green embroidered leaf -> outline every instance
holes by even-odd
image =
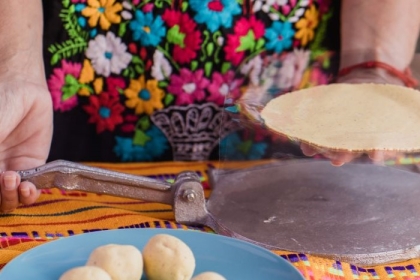
[[[210,42],[206,47],[208,57],[209,55],[210,57],[213,53],[214,49],[214,43]]]
[[[130,71],[129,77],[130,79],[134,79],[136,75],[134,71]]]
[[[143,74],[144,72],[144,67],[140,65],[135,65],[134,67],[135,71],[139,74]]]
[[[196,70],[198,66],[198,62],[195,60],[194,59],[191,63],[191,70],[194,71]]]
[[[208,78],[210,75],[212,70],[213,64],[213,63],[209,61],[210,62],[206,62],[204,66],[205,74]]]
[[[255,36],[253,31],[251,29],[247,34],[247,35],[240,37],[240,46],[235,50],[239,52],[241,51],[252,50],[255,48]]]
[[[167,37],[168,42],[184,47],[184,40],[186,35],[185,34],[180,32],[180,28],[179,25],[174,25],[173,27],[168,30]]]
[[[164,97],[164,102],[165,106],[167,106],[171,104],[175,98],[174,97],[172,94],[166,94],[165,99]]]
[[[230,68],[231,70],[231,64],[227,62],[224,62],[221,67],[221,72],[222,74],[226,73]]]
[[[147,142],[151,140],[151,137],[147,135],[144,131],[140,130],[136,130],[133,139],[133,144],[136,145],[145,146]]]
[[[87,44],[87,42],[83,40],[74,39],[70,39],[60,44],[57,44],[50,46],[48,50],[53,54],[51,61],[51,64],[54,65],[59,61],[62,59],[71,57],[79,53],[83,53],[86,48]]]
[[[88,85],[84,84],[80,84],[80,87],[83,88],[87,89],[89,92],[89,93],[93,93],[94,92],[92,87]]]
[[[241,152],[244,155],[248,155],[249,152],[251,148],[253,143],[251,142],[253,141],[250,140],[246,141],[242,143],[241,143],[237,146],[237,150]]]
[[[126,31],[127,23],[129,22],[124,22],[119,25],[118,34],[119,37],[123,37],[125,35]]]
[[[322,63],[323,68],[328,69],[330,66],[330,59],[327,57],[328,58],[324,59],[323,64]]]
[[[148,130],[150,127],[150,120],[148,116],[145,116],[141,118],[138,122],[136,127],[139,129],[143,130],[144,131]]]
[[[60,59],[60,56],[56,54],[54,54],[51,59],[51,62],[50,60],[51,65],[54,65],[58,63]]]
[[[259,38],[261,39],[258,39],[256,46],[256,50],[257,50],[261,49],[264,45],[265,44],[265,40],[263,38]]]
[[[168,83],[165,81],[160,81],[159,80],[158,85],[160,88],[164,88],[167,87]]]
[[[122,74],[124,77],[128,77],[130,72],[128,68],[126,68],[122,73]]]
[[[329,20],[332,16],[332,12],[331,11],[322,16],[321,22],[317,29],[317,31],[314,40],[311,44],[310,46],[310,50],[313,51],[318,49],[321,48],[323,42],[327,32],[328,24]]]
[[[62,1],[63,7],[67,8],[70,4],[70,0],[64,0]]]
[[[132,58],[132,63],[137,64],[143,64],[143,60],[138,56],[137,55],[133,55]]]
[[[158,8],[162,8],[164,3],[163,2],[162,0],[159,0],[155,1],[155,6]]]
[[[182,6],[182,11],[185,12],[187,10],[188,6],[188,2],[186,1],[183,2],[181,8]]]
[[[62,9],[59,15],[63,23],[63,25],[68,34],[70,38],[77,39],[75,38],[81,39],[85,42],[88,38],[88,32],[82,29],[78,22],[78,19],[75,13],[75,7],[76,6],[72,5],[67,9]]]
[[[244,1],[245,0],[237,0],[237,2],[241,5],[243,5]]]
[[[74,76],[70,75],[66,75],[65,78],[65,83],[63,87],[62,88],[63,93],[62,98],[63,101],[67,100],[77,94],[77,93],[81,87],[81,86],[78,81]]]
[[[117,89],[117,90],[119,94],[122,94],[120,95],[124,94],[124,90],[120,88]]]

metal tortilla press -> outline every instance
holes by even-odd
[[[119,196],[150,201],[172,205],[176,221],[188,225],[205,225],[220,234],[245,240],[270,249],[286,250],[327,257],[360,265],[374,265],[405,260],[420,256],[420,223],[418,219],[420,211],[420,175],[394,168],[362,163],[347,164],[339,168],[331,166],[330,162],[318,160],[289,160],[241,170],[211,170],[209,174],[213,190],[207,202],[198,176],[192,172],[181,172],[173,184],[145,177],[126,174],[60,160],[48,163],[35,169],[19,171],[22,179],[32,182],[40,189],[55,187],[66,190],[75,190]]]

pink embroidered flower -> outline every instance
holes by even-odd
[[[319,85],[323,85],[328,84],[329,80],[327,74],[322,71],[320,67],[314,67],[311,72],[310,80],[311,84],[315,86]]]
[[[201,40],[200,33],[196,28],[197,24],[192,20],[188,14],[173,10],[165,10],[164,15],[163,13],[162,18],[169,27],[170,28],[167,33],[167,38],[169,42],[174,44],[173,53],[173,58],[176,62],[181,63],[188,63],[192,60],[196,58],[198,49],[200,51],[201,44]]]
[[[86,0],[71,0],[71,1],[73,4],[82,3],[86,3]]]
[[[119,96],[119,90],[121,90],[125,89],[126,85],[125,80],[121,78],[117,77],[109,77],[106,79],[107,91],[111,96]]]
[[[234,34],[229,34],[227,38],[227,43],[224,49],[226,56],[226,60],[231,62],[235,66],[239,65],[243,60],[245,56],[246,51],[250,51],[254,50],[257,40],[263,37],[265,32],[264,23],[258,20],[257,20],[255,16],[251,16],[250,18],[242,18],[235,23],[234,30]]]
[[[315,1],[318,2],[319,12],[321,16],[329,11],[329,8],[330,10],[332,0],[319,0]]]
[[[124,106],[119,103],[119,96],[112,96],[107,93],[103,92],[99,96],[91,95],[89,98],[89,104],[83,107],[86,112],[90,115],[89,123],[96,123],[96,130],[98,134],[106,130],[110,131],[114,130],[116,125],[121,124],[123,121],[121,114],[124,110]]]
[[[172,75],[171,78],[170,83],[167,88],[169,92],[177,96],[176,105],[187,105],[195,102],[196,101],[201,101],[205,99],[205,88],[209,85],[209,81],[203,76],[203,70],[198,70],[194,72],[184,68],[180,70],[180,75]]]
[[[227,96],[235,101],[241,95],[240,88],[243,82],[243,79],[235,79],[235,75],[234,71],[230,70],[224,74],[222,74],[215,72],[212,75],[212,81],[208,88],[210,95],[206,101],[213,102],[218,105],[223,105]]]
[[[71,110],[73,108],[78,104],[78,100],[76,94],[79,89],[76,84],[72,90],[72,85],[67,85],[66,81],[72,80],[71,81],[78,79],[81,71],[82,65],[78,63],[67,62],[66,60],[62,60],[61,68],[55,68],[48,81],[48,87],[52,97],[53,105],[54,110],[58,110],[62,112]],[[71,91],[75,91],[73,95],[64,95],[63,93]],[[67,87],[68,91],[62,90]]]

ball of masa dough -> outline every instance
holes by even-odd
[[[223,276],[215,272],[204,272],[200,274],[191,279],[192,280],[227,280]]]
[[[165,234],[157,234],[150,239],[143,249],[143,256],[145,272],[148,280],[190,280],[194,272],[195,266],[195,259],[192,251],[183,241],[171,235]]]
[[[82,266],[80,267],[76,267],[67,271],[63,274],[61,276],[58,280],[112,280],[110,275],[104,270],[98,267],[94,266]]]
[[[129,245],[108,244],[97,248],[91,253],[86,265],[96,266],[101,268],[107,272],[111,276],[112,280],[138,280],[141,278],[143,271],[143,260],[141,252],[136,247]]]

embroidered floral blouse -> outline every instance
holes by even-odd
[[[339,9],[330,5],[331,0],[111,0],[44,0],[46,73],[54,107],[54,134],[50,160],[58,158],[79,161],[111,161],[207,160],[217,158],[220,145],[230,159],[257,159],[269,156],[272,144],[285,145],[284,152],[290,152],[287,144],[273,138],[257,127],[250,132],[246,129],[241,129],[224,108],[253,93],[246,90],[251,86],[261,86],[268,76],[273,81],[266,89],[270,97],[295,89],[327,83],[334,72],[337,64],[335,60],[337,23],[331,23]]]

